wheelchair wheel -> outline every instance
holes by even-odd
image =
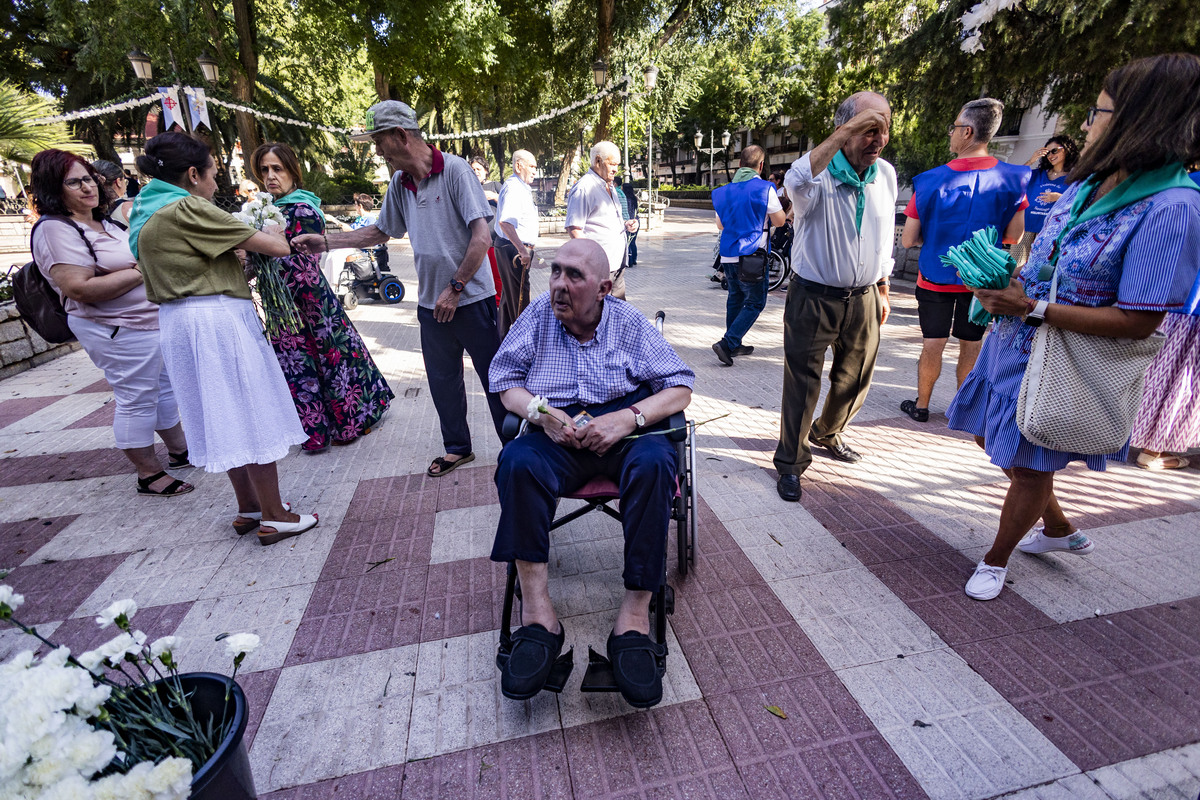
[[[783,258],[778,252],[773,251],[768,254],[768,279],[769,281],[768,290],[772,291],[780,287],[786,280],[788,270]]]
[[[357,307],[358,303],[358,298],[356,294],[352,289],[342,295],[341,300],[344,309],[348,311]]]
[[[383,280],[379,286],[379,295],[390,304],[399,303],[403,298],[405,293],[405,289],[401,281],[394,277],[390,277]]]

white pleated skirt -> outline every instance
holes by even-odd
[[[159,315],[163,359],[173,385],[192,463],[210,472],[222,472],[245,465],[274,463],[288,454],[289,446],[305,442],[308,438],[301,425],[288,386],[251,301],[221,295],[186,298],[161,304]]]

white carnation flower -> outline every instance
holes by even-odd
[[[247,224],[253,224],[254,220],[252,215],[242,212],[236,212],[231,215],[237,221]]]
[[[164,636],[151,643],[150,647],[150,651],[152,658],[158,658],[164,653],[170,653],[178,646],[179,642],[178,637],[172,636]]]
[[[96,649],[102,660],[114,666],[119,665],[128,656],[135,656],[140,653],[145,641],[145,635],[138,630],[132,634],[124,632]]]
[[[273,197],[270,193],[264,192],[260,192],[256,193],[257,200],[263,205],[269,205],[273,204]]]
[[[144,788],[154,800],[185,800],[190,796],[192,775],[192,766],[189,760],[181,758],[169,758],[155,766],[144,779]]]
[[[243,212],[248,214],[257,215],[264,209],[264,203],[260,200],[253,200],[243,205]]]
[[[103,611],[99,615],[96,620],[101,628],[105,628],[112,624],[119,621],[121,617],[125,618],[126,624],[137,612],[138,608],[135,602],[131,599],[124,599],[116,601]]]
[[[80,654],[76,659],[85,669],[94,674],[100,674],[102,671],[102,665],[104,661],[104,657],[97,649]]]
[[[260,637],[252,633],[240,633],[231,635],[225,639],[227,657],[235,658],[241,656],[247,656],[254,652],[260,645]]]
[[[24,604],[24,599],[23,595],[16,593],[10,585],[0,585],[0,609],[7,608],[8,613],[15,612],[20,606]]]

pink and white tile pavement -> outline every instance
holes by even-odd
[[[732,415],[699,429],[699,559],[688,577],[669,576],[677,592],[665,700],[655,709],[635,713],[615,697],[578,692],[586,646],[602,647],[620,597],[621,535],[615,522],[592,514],[556,532],[551,557],[552,587],[579,664],[565,692],[520,703],[501,698],[494,661],[504,570],[487,559],[498,509],[492,478],[497,449],[477,379],[467,374],[478,462],[437,480],[422,473],[438,449],[438,429],[421,370],[414,305],[361,305],[352,315],[398,396],[383,425],[360,443],[316,456],[291,455],[280,464],[285,496],[301,510],[320,510],[319,529],[269,549],[232,534],[233,498],[224,477],[187,471],[198,490],[173,501],[135,496],[128,464],[111,446],[111,391],[81,352],[0,382],[0,557],[38,629],[78,649],[104,639],[91,617],[115,598],[134,597],[142,609],[134,621],[151,636],[175,633],[188,643],[180,655],[187,669],[225,668],[217,633],[249,629],[264,639],[240,678],[254,712],[247,735],[257,785],[263,798],[953,798],[1194,798],[1200,790],[1200,484],[1197,469],[1152,474],[1121,464],[1102,475],[1071,468],[1059,480],[1063,502],[1099,544],[1089,558],[1016,555],[1001,599],[977,604],[961,588],[993,534],[1006,482],[967,438],[946,429],[943,411],[953,392],[953,365],[947,365],[928,425],[915,424],[896,409],[911,393],[920,341],[912,296],[899,290],[871,396],[850,434],[865,461],[846,467],[817,454],[799,506],[778,501],[770,466],[780,403],[782,298],[774,296],[748,340],[757,351],[724,369],[710,352],[724,320],[724,295],[708,278],[713,237],[704,212],[680,212],[661,233],[639,237],[640,263],[628,276],[630,298],[646,313],[667,311],[667,336],[698,373],[692,418]],[[404,245],[392,257],[404,281],[416,284]],[[24,644],[7,631],[0,635],[0,658]]]

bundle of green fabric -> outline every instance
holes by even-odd
[[[1008,286],[1016,264],[1010,254],[998,246],[998,231],[993,225],[976,232],[962,244],[951,248],[940,258],[943,263],[956,269],[964,284],[972,288],[1002,289]],[[986,326],[994,317],[982,307],[977,298],[972,298],[969,315],[973,323]]]

